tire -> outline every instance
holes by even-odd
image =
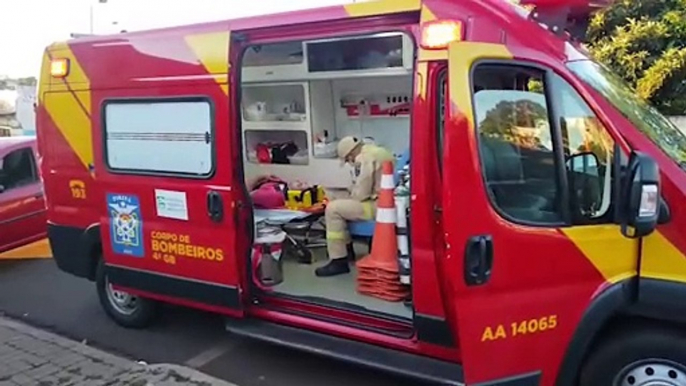
[[[118,291],[119,301],[115,300],[117,291],[108,290],[109,285],[105,272],[105,265],[103,260],[99,259],[96,269],[96,284],[99,300],[107,315],[118,324],[127,328],[143,328],[149,326],[157,315],[158,304],[153,300],[132,296]]]
[[[686,335],[678,331],[657,327],[650,327],[617,335],[594,350],[585,364],[581,372],[579,386],[599,386],[664,385],[686,386]]]

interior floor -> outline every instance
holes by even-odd
[[[315,276],[314,270],[326,262],[326,248],[316,248],[312,250],[314,263],[310,265],[300,264],[296,261],[291,259],[283,259],[283,273],[284,281],[273,289],[277,292],[297,297],[315,297],[359,306],[371,311],[409,319],[412,319],[412,309],[403,302],[390,302],[361,294],[356,291],[356,277],[357,273],[353,263],[351,263],[351,274],[322,278]],[[355,245],[358,256],[362,255],[361,251],[366,251],[366,245]]]

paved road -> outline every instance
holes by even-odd
[[[341,385],[370,386],[420,386],[417,382],[407,381],[332,360],[233,336],[224,332],[221,318],[211,314],[170,307],[156,325],[146,330],[128,330],[117,326],[106,317],[101,309],[92,283],[72,277],[59,271],[52,260],[0,261],[0,311],[29,323],[78,340],[86,340],[90,344],[117,354],[152,363],[170,363],[191,365],[206,373],[243,386],[296,386],[326,384],[333,386]]]

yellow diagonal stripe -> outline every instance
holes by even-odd
[[[77,99],[72,93],[64,91],[46,93],[44,97],[43,105],[57,127],[78,157],[86,169],[93,163],[93,159],[91,127],[91,122],[90,117],[86,115]],[[76,92],[81,98],[88,99],[84,94],[89,94],[89,91],[81,91]]]
[[[675,281],[678,282],[686,282],[686,256],[661,233],[657,231],[644,238],[643,243],[641,265],[641,277]]]
[[[190,35],[185,37],[185,40],[203,66],[210,74],[215,75],[214,79],[219,84],[226,95],[228,95],[228,75],[230,67],[229,61],[230,31],[223,31],[210,33]]]
[[[86,169],[93,163],[92,136],[90,81],[79,61],[67,43],[55,43],[48,48],[48,54],[44,55],[41,85],[43,86],[39,96],[42,104],[56,126]],[[51,78],[49,71],[49,64],[50,58],[55,59],[65,58],[69,59],[69,75],[65,78]]]
[[[38,86],[37,94],[38,98],[38,104],[42,104],[43,100],[44,93],[48,91],[50,88],[51,79],[50,74],[50,57],[46,49],[43,54],[42,63],[41,67],[40,80]]]
[[[83,68],[71,49],[67,43],[55,43],[50,48],[50,53],[54,59],[61,58],[65,58],[69,59],[69,73],[67,77],[63,79],[57,78],[52,78],[50,90],[55,91],[84,90],[76,95],[88,114],[91,115],[91,104],[90,81]]]
[[[421,0],[381,0],[377,1],[372,1],[348,4],[344,5],[345,9],[349,16],[354,17],[362,17],[412,11],[418,11],[421,7]]]
[[[637,274],[638,254],[638,241],[624,237],[621,233],[618,225],[598,225],[596,226],[576,226],[562,229],[562,231],[597,269],[608,282],[615,283]]]

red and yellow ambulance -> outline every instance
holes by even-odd
[[[115,321],[127,327],[141,327],[152,321],[158,302],[170,302],[226,315],[228,331],[414,377],[454,385],[686,385],[686,212],[681,210],[686,194],[686,138],[667,119],[643,101],[609,70],[590,59],[579,42],[590,14],[610,1],[526,0],[523,7],[499,0],[386,0],[109,36],[85,37],[47,47],[43,59],[38,108],[38,137],[47,199],[50,242],[56,263],[63,271],[95,282],[104,308]],[[290,232],[321,229],[321,216],[310,212],[304,219],[288,209],[256,208],[250,195],[254,180],[267,176],[293,186],[320,186],[327,192],[345,188],[354,177],[335,157],[336,141],[350,134],[384,147],[398,156],[400,180],[409,182],[407,237],[410,299],[399,303],[356,292],[355,273],[322,279],[312,274],[323,253],[313,240],[297,241],[317,262],[311,265],[273,249],[281,278],[266,284],[253,248],[257,239],[290,240]],[[351,236],[371,236],[351,228]]]

